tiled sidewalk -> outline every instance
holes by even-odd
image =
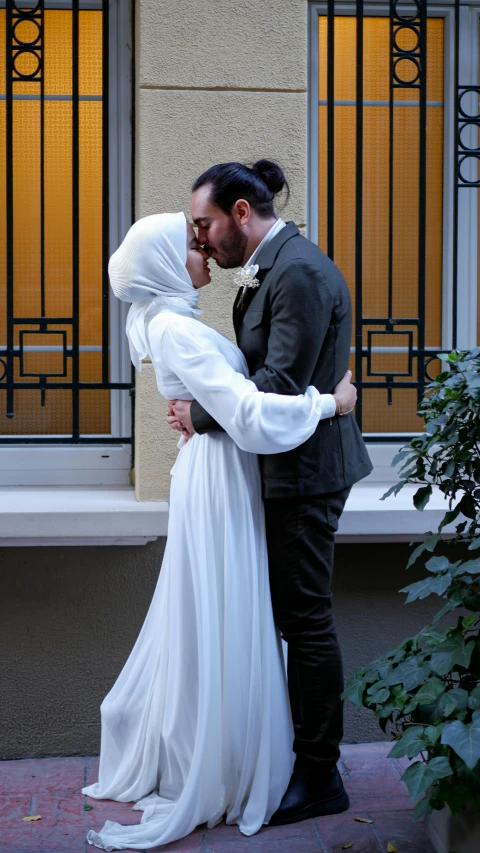
[[[402,762],[385,758],[390,745],[382,744],[345,745],[342,750],[341,770],[351,801],[351,810],[341,815],[311,820],[285,827],[265,828],[253,837],[245,838],[236,827],[221,825],[212,830],[201,827],[187,838],[158,849],[170,853],[302,853],[338,853],[347,847],[353,853],[386,853],[390,841],[400,853],[433,853],[433,848],[424,836],[422,824],[412,820],[412,805],[400,776],[403,771]],[[96,780],[98,759],[75,757],[0,762],[0,853],[84,853],[96,850],[85,842],[86,831],[91,828],[100,829],[107,818],[127,824],[140,821],[141,813],[132,811],[128,804],[89,800],[80,793],[82,786]],[[22,817],[40,815],[42,820],[23,822]],[[369,818],[373,823],[358,822],[354,818]],[[84,810],[84,805],[93,805],[92,810]]]

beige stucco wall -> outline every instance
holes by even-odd
[[[137,47],[136,151],[137,155],[136,213],[138,217],[161,211],[189,210],[191,184],[200,173],[214,163],[231,160],[251,162],[262,157],[276,158],[285,167],[291,186],[291,199],[282,215],[302,226],[305,222],[307,103],[307,0],[218,0],[214,3],[198,0],[138,0],[136,21]],[[135,485],[138,500],[162,500],[169,496],[169,474],[176,452],[176,438],[165,424],[166,405],[156,393],[152,367],[148,365],[137,378]],[[214,270],[212,284],[201,293],[205,320],[231,336],[231,308],[235,291],[231,284],[234,273]]]

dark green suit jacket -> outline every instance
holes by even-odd
[[[260,287],[248,290],[244,298],[240,291],[235,302],[233,319],[238,344],[246,358],[252,380],[260,391],[291,395],[304,393],[308,385],[314,385],[322,393],[331,393],[348,368],[352,327],[350,295],[344,277],[332,261],[314,244],[300,235],[295,223],[289,222],[261,251],[258,257]],[[315,433],[301,446],[291,451],[260,457],[264,498],[306,497],[339,491],[352,485],[370,473],[372,466],[362,437],[353,414],[321,421]],[[200,434],[220,429],[219,424],[194,400],[191,410],[195,430]]]

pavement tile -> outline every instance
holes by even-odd
[[[381,796],[362,796],[361,792],[353,794],[349,790],[350,802],[350,807],[349,814],[357,815],[361,816],[365,812],[370,812],[373,808],[376,812],[383,811],[389,812],[394,811],[412,811],[413,804],[411,798],[401,792],[397,795],[385,797]]]
[[[85,774],[85,786],[90,785],[98,781],[99,759],[98,757],[86,757],[85,760],[86,769]]]
[[[202,833],[197,831],[186,837],[176,842],[164,845],[159,848],[155,848],[153,852],[158,851],[158,853],[201,853],[205,850],[202,844]]]
[[[102,825],[106,820],[110,820],[128,824],[136,824],[140,823],[143,812],[132,809],[133,803],[125,803],[109,800],[94,800],[85,796],[82,800],[81,810],[83,811],[83,803],[93,807],[85,813],[87,821],[101,821]]]
[[[0,761],[0,793],[63,793],[80,791],[84,783],[84,772],[85,762],[84,758],[73,757],[69,758],[45,758],[40,760],[30,759]]]
[[[30,795],[20,794],[7,795],[0,795],[0,818],[2,826],[11,821],[15,821],[31,814],[30,809],[31,799]]]
[[[341,754],[342,758],[347,757],[359,757],[363,759],[366,755],[370,756],[372,761],[374,761],[378,758],[385,758],[392,747],[392,742],[388,740],[369,743],[347,744],[341,744]]]
[[[375,744],[343,745],[339,768],[351,800],[351,810],[340,815],[319,818],[283,827],[262,828],[259,833],[248,838],[242,835],[237,826],[222,823],[211,831],[204,825],[186,838],[157,849],[154,853],[269,853],[340,853],[344,845],[353,842],[351,853],[385,853],[388,841],[392,841],[401,853],[433,853],[433,848],[424,834],[422,824],[412,820],[412,804],[400,777],[409,762],[403,759],[386,759],[392,744],[384,742]],[[100,830],[107,819],[126,824],[140,823],[142,812],[132,810],[132,804],[106,800],[99,801],[80,795],[81,787],[98,779],[98,758],[73,758],[8,761],[0,762],[0,853],[85,853],[92,849],[86,845],[86,834],[89,829]],[[25,824],[21,818],[29,814],[42,814],[42,821]],[[370,817],[375,821],[372,825],[355,822],[354,817]],[[84,811],[84,803],[93,806],[89,812]]]
[[[205,842],[204,853],[249,853],[253,850],[257,853],[262,850],[265,853],[323,853],[322,845],[319,838],[307,839],[298,837],[290,840],[275,840],[269,841],[266,835],[263,841],[252,846],[252,840],[254,836],[235,842],[220,840],[216,841],[212,836],[208,835]],[[165,853],[167,853],[167,847],[165,847]]]
[[[36,824],[23,824],[19,830],[7,828],[1,832],[1,853],[85,853],[85,839],[81,827],[49,829],[42,829]]]
[[[343,778],[344,785],[350,797],[359,799],[370,798],[408,798],[408,791],[404,783],[400,781],[399,776],[395,768],[388,768],[388,772],[384,772],[384,767],[379,767],[377,775],[371,776],[365,776],[361,773],[357,772],[352,776]]]
[[[389,759],[396,768],[399,775],[401,777],[407,768],[412,764],[419,760],[419,756],[415,756],[414,758],[410,759],[406,757],[395,759]]]
[[[308,820],[298,823],[284,826],[272,827],[265,826],[254,835],[249,837],[248,840],[251,846],[256,848],[270,842],[280,840],[291,840],[293,850],[293,842],[297,839],[314,839],[316,836],[313,820]],[[236,842],[246,840],[246,836],[242,835],[237,824],[229,825],[222,823],[210,830],[207,827],[204,831],[204,837],[208,845],[211,836],[215,841]]]
[[[413,821],[413,814],[408,814],[395,812],[379,813],[372,811],[369,816],[374,820],[375,832],[380,841],[383,850],[386,850],[388,842],[392,842],[397,848],[400,853],[435,853],[434,849],[424,832],[423,821]]]
[[[83,809],[84,797],[77,793],[73,794],[34,794],[32,798],[30,814],[42,816],[42,827],[49,826],[54,826],[62,822],[68,827],[71,824],[84,824],[85,814]]]
[[[339,815],[319,817],[315,821],[316,829],[321,840],[323,853],[340,853],[345,845],[352,844],[351,853],[383,853],[386,848],[382,848],[379,844],[372,825],[356,822],[353,817],[367,817],[367,813],[353,815],[350,811]]]
[[[391,748],[391,744],[388,743],[372,744],[372,754],[364,748],[362,750],[349,748],[342,749],[342,763],[345,768],[348,775],[343,777],[345,779],[349,778],[353,780],[360,778],[366,785],[372,777],[384,780],[390,779],[394,782],[398,782],[398,769],[394,761],[386,757]]]
[[[351,810],[368,810],[373,807],[377,810],[393,811],[398,810],[412,810],[412,803],[405,785],[399,780],[406,766],[399,760],[386,758],[391,747],[389,743],[367,745],[353,745],[342,748],[342,759],[340,766],[345,787],[349,795],[351,804]],[[372,761],[367,758],[371,745],[373,754]]]

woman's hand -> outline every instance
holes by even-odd
[[[168,400],[167,421],[168,425],[175,430],[180,431],[187,441],[195,432],[191,419],[190,413],[191,401],[175,400]]]

